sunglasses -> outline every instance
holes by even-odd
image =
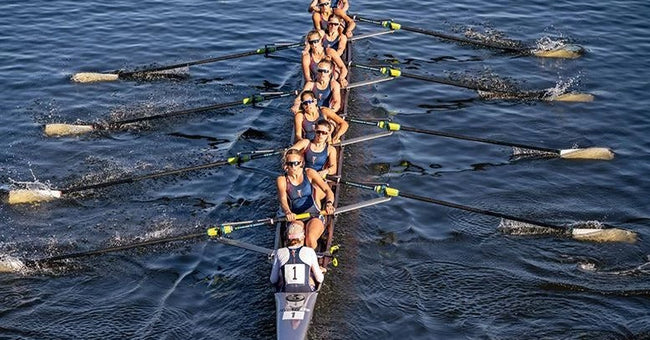
[[[337,26],[340,24],[337,22],[329,22],[328,25]]]
[[[321,7],[328,6],[330,5],[330,2],[326,2],[322,3],[320,3],[317,5]]]
[[[321,135],[328,135],[329,133],[328,131],[322,130],[316,130],[316,132],[315,130],[316,134]]]
[[[327,69],[325,69],[320,68],[316,70],[320,73],[328,73],[331,71]]]
[[[313,101],[315,100],[309,99],[307,100],[305,100],[300,103],[303,105],[309,105],[315,102]]]
[[[301,165],[302,162],[300,161],[285,161],[285,163],[284,164],[290,167],[295,167]]]
[[[314,40],[309,40],[309,43],[312,44],[316,44],[320,43],[320,40],[318,39]]]

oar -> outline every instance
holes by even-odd
[[[114,247],[102,248],[88,251],[76,252],[44,258],[38,259],[22,259],[0,257],[0,273],[5,272],[14,272],[22,270],[24,268],[37,268],[46,264],[63,260],[98,255],[159,244],[186,240],[203,237],[207,236],[219,242],[242,248],[259,252],[269,255],[273,253],[273,250],[239,241],[223,238],[222,236],[235,230],[249,228],[256,226],[272,224],[279,221],[287,221],[283,216],[278,218],[270,218],[252,221],[232,222],[220,224],[219,226],[210,228],[202,232],[156,239]],[[389,201],[391,197],[381,197],[337,208],[334,215],[352,211]],[[338,246],[334,246],[327,252],[317,254],[321,257],[331,257],[334,251],[338,250]],[[312,214],[307,213],[296,215],[296,219],[305,219],[318,216],[319,214]],[[320,213],[326,215],[324,211]]]
[[[132,71],[128,71],[118,70],[101,73],[85,72],[75,74],[70,78],[74,81],[83,83],[105,81],[114,81],[119,79],[140,78],[144,77],[148,73],[152,73],[179,68],[183,68],[196,65],[204,64],[255,55],[267,55],[274,52],[303,46],[305,42],[301,42],[283,45],[265,45],[264,47],[249,51],[210,58],[164,66],[155,67]]]
[[[572,59],[580,57],[585,50],[575,45],[569,45],[553,50],[546,50],[534,49],[518,46],[511,46],[495,42],[488,42],[456,36],[440,32],[402,25],[392,20],[382,20],[367,18],[356,15],[352,17],[357,21],[375,24],[393,30],[404,30],[444,39],[488,48],[497,49],[512,53],[516,53],[524,55],[530,55],[549,58],[565,58]]]
[[[381,73],[393,77],[403,77],[421,80],[436,83],[464,88],[478,91],[480,96],[483,97],[498,99],[525,99],[532,100],[555,101],[580,102],[586,102],[593,101],[593,95],[587,94],[581,94],[571,93],[554,96],[550,96],[544,91],[509,92],[505,90],[490,88],[480,85],[474,85],[439,77],[414,74],[403,72],[400,69],[388,67],[375,67],[359,64],[353,64],[350,66]]]
[[[201,107],[175,111],[154,115],[128,119],[111,122],[107,124],[91,123],[86,123],[70,124],[60,123],[46,124],[44,131],[47,136],[61,136],[85,134],[93,131],[106,130],[113,130],[129,124],[166,118],[203,112],[218,110],[243,105],[247,105],[298,94],[295,90],[288,92],[264,93],[247,97],[240,100],[222,103]]]
[[[266,225],[271,225],[280,222],[286,222],[287,220],[285,216],[281,216],[274,218],[266,218],[257,220],[234,222],[229,222],[223,223],[218,226],[211,228],[207,230],[208,235],[212,237],[220,237],[238,230],[246,229]],[[333,215],[337,215],[382,203],[389,201],[392,197],[385,196],[341,207],[339,207],[334,211]],[[325,210],[324,210],[319,213],[304,213],[295,215],[296,220],[304,220],[315,217],[328,215]]]
[[[82,185],[58,190],[54,189],[28,189],[10,190],[8,198],[8,204],[16,204],[33,203],[51,201],[60,198],[64,195],[87,190],[104,188],[117,185],[137,182],[147,179],[151,179],[180,174],[188,172],[224,166],[241,164],[250,160],[281,154],[282,150],[246,155],[242,154],[218,161],[199,165],[135,176],[86,185]]]
[[[547,155],[567,159],[581,159],[604,160],[610,160],[614,158],[614,152],[608,148],[600,147],[561,149],[555,149],[529,145],[494,140],[462,135],[453,133],[422,129],[414,127],[404,126],[394,122],[388,121],[380,121],[374,122],[361,120],[352,118],[347,120],[354,123],[374,126],[391,131],[399,131],[399,130],[431,135],[451,138],[478,142],[512,147],[533,150],[541,152]]]
[[[372,186],[343,180],[338,181],[349,186],[375,191],[388,197],[403,197],[415,200],[481,214],[520,222],[552,229],[580,241],[611,242],[626,242],[631,243],[636,242],[636,233],[627,230],[616,228],[599,229],[597,228],[575,228],[556,225],[488,210],[471,207],[450,202],[403,192],[385,185],[376,185]]]

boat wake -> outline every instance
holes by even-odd
[[[7,255],[0,255],[0,273],[17,273],[24,274],[28,272],[28,268],[24,262],[17,258]]]

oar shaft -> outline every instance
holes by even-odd
[[[478,208],[472,207],[432,198],[413,194],[400,191],[398,196],[435,204],[453,208],[476,213],[496,217],[517,221],[525,223],[537,225],[553,229],[565,231],[568,228],[560,226],[541,222],[524,218],[511,215]]]
[[[156,115],[135,118],[112,122],[108,125],[111,127],[116,127],[127,124],[158,119],[203,112],[211,111],[243,105],[252,104],[260,102],[289,96],[294,94],[294,92],[284,92],[284,93],[269,95],[255,95],[247,97],[242,100],[234,101],[196,108],[182,110],[169,112]]]
[[[195,238],[204,237],[205,232],[178,236],[159,239],[155,239],[147,241],[131,244],[107,248],[103,248],[89,251],[72,253],[34,260],[28,260],[27,263],[32,264],[45,263],[68,259],[97,255],[136,248],[146,246],[170,242],[186,240]]]
[[[502,141],[469,136],[446,132],[431,130],[421,129],[413,127],[401,126],[400,130],[424,134],[432,135],[451,138],[477,142],[498,145],[528,149],[552,153],[559,155],[561,150],[556,149],[527,145]]]
[[[178,68],[186,67],[203,64],[212,63],[220,61],[234,59],[248,56],[271,53],[277,51],[301,46],[305,43],[302,42],[285,45],[275,46],[267,46],[258,49],[240,53],[233,54],[210,58],[187,62],[164,66],[150,68],[141,70],[124,72],[116,72],[121,77],[132,77],[144,73],[163,71]]]
[[[282,153],[280,151],[266,153],[231,157],[227,159],[209,163],[199,165],[164,171],[137,176],[130,177],[99,183],[68,188],[61,190],[63,194],[87,190],[90,189],[97,189],[122,184],[131,183],[147,179],[151,179],[194,171],[223,166],[228,165],[234,165],[249,161],[249,160],[270,157]]]
[[[423,29],[421,28],[407,26],[396,23],[392,21],[384,21],[356,16],[355,18],[360,21],[363,22],[371,23],[393,29],[400,29],[413,32],[436,37],[443,39],[464,43],[490,48],[500,49],[511,52],[524,53],[529,53],[526,49],[522,48],[502,45],[503,44],[485,42],[452,35],[441,32]]]
[[[442,84],[464,88],[474,90],[480,91],[495,92],[505,92],[502,90],[492,89],[481,86],[466,84],[461,82],[439,77],[431,76],[426,76],[402,72],[401,70],[391,68],[383,67],[379,68],[366,65],[358,64],[352,64],[353,67],[364,69],[391,75],[393,77],[403,76],[404,77]]]

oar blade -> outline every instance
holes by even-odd
[[[615,154],[611,149],[602,147],[590,147],[592,148],[572,149],[568,149],[560,150],[560,158],[567,159],[579,159],[602,160],[612,160]]]
[[[55,123],[53,124],[46,124],[44,131],[46,135],[52,137],[74,135],[78,135],[88,133],[93,131],[94,127],[91,125],[77,125],[69,124]]]
[[[595,97],[591,94],[585,93],[566,93],[560,95],[548,97],[546,100],[549,101],[574,102],[593,102]]]
[[[637,234],[634,232],[617,228],[598,229],[586,228],[574,228],[571,232],[572,239],[573,238],[580,241],[599,242],[612,242],[635,243],[637,240]]]
[[[80,83],[102,82],[107,81],[114,81],[119,79],[119,74],[92,73],[94,72],[82,72],[74,74],[71,78],[72,81]]]
[[[13,257],[7,256],[0,256],[0,273],[16,273],[24,271],[27,267],[25,263],[19,259]]]
[[[585,49],[577,45],[569,44],[555,49],[547,50],[535,50],[531,52],[535,56],[545,58],[552,58],[575,59],[581,57],[584,53]]]
[[[44,202],[51,201],[57,199],[61,197],[62,192],[57,190],[39,189],[35,190],[27,189],[20,189],[18,190],[12,190],[9,192],[8,201],[9,204],[23,204]]]

